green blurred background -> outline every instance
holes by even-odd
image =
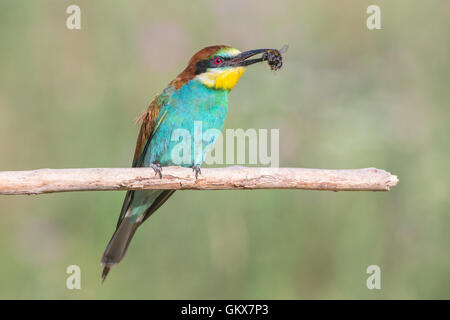
[[[125,192],[86,192],[29,196],[0,196],[0,298],[103,298],[153,298],[166,299],[261,298],[265,299],[344,298],[382,299],[397,298],[450,298],[449,163],[450,1],[263,1],[251,0],[215,1],[98,1],[0,0],[0,170],[19,170],[43,168],[130,167],[138,128],[133,123],[155,95],[184,68],[191,55],[204,46],[225,43],[243,50],[289,44],[283,69],[275,74],[262,64],[249,69],[230,96],[230,109],[225,128],[280,128],[280,167],[347,168],[378,167],[399,175],[400,183],[388,193],[292,191],[179,191],[138,232],[123,263],[114,268],[103,287],[100,283],[100,257],[113,231]],[[375,3],[381,6],[382,30],[369,31],[366,27],[366,7]],[[73,264],[81,266],[82,290],[66,290],[66,267]],[[366,267],[373,264],[381,266],[382,290],[366,289]],[[65,25],[67,5],[78,4],[81,8],[81,30],[68,30]]]

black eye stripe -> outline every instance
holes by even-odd
[[[196,69],[195,73],[196,75],[199,74],[206,72],[209,67],[209,61],[207,60],[201,60],[203,61],[199,61],[196,65]]]
[[[228,61],[232,59],[230,58],[228,58],[220,56],[216,56],[210,59],[211,65],[213,65],[213,67],[217,67],[219,65],[217,64],[216,63],[216,59],[220,59],[222,65],[226,63]]]
[[[232,60],[232,58],[219,56],[216,56],[209,59],[199,61],[196,65],[196,70],[195,75],[200,74],[206,72],[208,68],[214,68],[226,66],[228,61]],[[223,63],[219,64],[216,64],[214,60],[218,58],[221,59]]]

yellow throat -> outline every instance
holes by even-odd
[[[212,69],[197,76],[196,78],[204,85],[211,88],[226,90],[231,90],[236,84],[246,69],[245,67],[231,67],[227,68],[222,68]]]

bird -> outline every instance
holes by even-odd
[[[249,65],[266,60],[269,49],[256,49],[242,52],[235,48],[227,45],[213,45],[202,49],[192,56],[186,68],[158,95],[153,99],[148,108],[138,119],[141,125],[137,140],[132,167],[151,167],[161,179],[163,166],[178,165],[188,168],[192,168],[196,178],[201,174],[201,166],[206,155],[213,145],[218,136],[213,136],[208,145],[202,146],[200,152],[186,153],[181,164],[179,159],[174,159],[174,151],[180,141],[171,137],[175,130],[182,129],[189,133],[193,140],[195,126],[195,122],[200,122],[203,132],[210,129],[222,130],[228,110],[228,97],[229,93],[237,83]],[[101,265],[103,269],[101,277],[104,282],[111,268],[122,260],[137,229],[144,222],[174,194],[175,190],[129,190],[126,194],[115,230],[101,258]],[[256,55],[266,53],[264,58],[248,59]]]

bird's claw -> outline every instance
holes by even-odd
[[[150,167],[155,171],[155,175],[159,175],[160,179],[162,179],[162,168],[160,164],[159,164],[154,163],[150,164]]]
[[[198,179],[198,174],[201,174],[201,170],[199,165],[196,165],[192,166],[192,168],[195,173],[195,178]]]

